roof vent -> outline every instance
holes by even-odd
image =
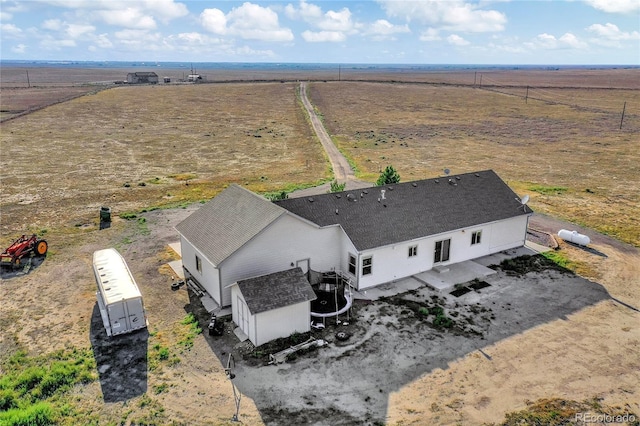
[[[363,190],[364,194],[368,194],[368,190],[364,190],[364,192]]]
[[[460,176],[456,176],[455,179],[457,180],[461,180]]]
[[[362,192],[361,191],[360,198],[363,198],[364,197],[364,193]]]
[[[388,189],[390,191],[392,191],[394,189],[393,186],[389,186]]]
[[[341,197],[341,195],[340,194],[336,194],[336,198],[340,199]]]
[[[380,192],[380,199],[385,200],[385,192],[386,192],[383,188]]]
[[[338,215],[338,209],[335,209],[335,214]]]
[[[439,180],[437,179],[434,180],[435,183],[439,183]]]
[[[479,177],[481,176],[477,173],[474,173],[474,176]]]
[[[417,183],[415,182],[413,182],[412,185],[413,187],[417,187]]]
[[[313,197],[309,197],[308,200],[310,202],[314,202],[314,201]]]
[[[353,201],[355,200],[355,196],[354,195],[350,193],[350,194],[347,195],[347,200],[349,201]]]

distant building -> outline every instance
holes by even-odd
[[[203,79],[201,75],[197,74],[191,74],[187,76],[187,81],[192,82],[197,82]]]
[[[132,84],[143,84],[147,83],[154,84],[158,83],[158,75],[154,72],[136,72],[132,73],[127,73],[127,83]]]

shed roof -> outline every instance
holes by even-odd
[[[262,276],[239,281],[237,283],[250,311],[253,315],[303,302],[315,300],[316,296],[301,268],[295,268]]]
[[[235,184],[232,184],[176,226],[177,231],[192,244],[200,250],[205,257],[216,265],[218,265],[287,211],[264,198]]]
[[[365,250],[501,220],[531,213],[531,209],[521,203],[518,197],[492,169],[478,172],[361,189],[301,198],[294,198],[278,201],[277,205],[320,226],[340,224],[358,250]],[[383,198],[381,190],[385,190]]]
[[[134,73],[129,73],[129,75],[134,75],[140,77],[157,77],[157,74],[154,72],[132,72]]]

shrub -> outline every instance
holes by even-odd
[[[339,181],[335,180],[331,182],[330,187],[330,192],[332,193],[337,192],[341,192],[345,190],[346,184],[347,183],[339,183],[337,182]]]
[[[381,174],[378,179],[376,183],[377,186],[381,186],[391,184],[400,183],[400,176],[397,172],[393,167],[394,166],[388,165],[385,169]]]

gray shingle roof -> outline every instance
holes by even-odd
[[[177,231],[202,252],[204,256],[216,265],[218,265],[280,216],[286,214],[285,210],[264,198],[245,189],[235,184],[232,184],[176,226]]]
[[[280,308],[307,301],[315,300],[316,296],[312,288],[301,269],[299,267],[267,275],[239,281],[237,283],[251,313],[256,314]]]
[[[340,224],[355,246],[360,251],[500,220],[531,213],[531,209],[521,204],[518,197],[493,170],[479,172],[369,188],[302,198],[295,198],[277,201],[277,205],[320,226]],[[379,200],[383,188],[385,192],[385,199]]]

